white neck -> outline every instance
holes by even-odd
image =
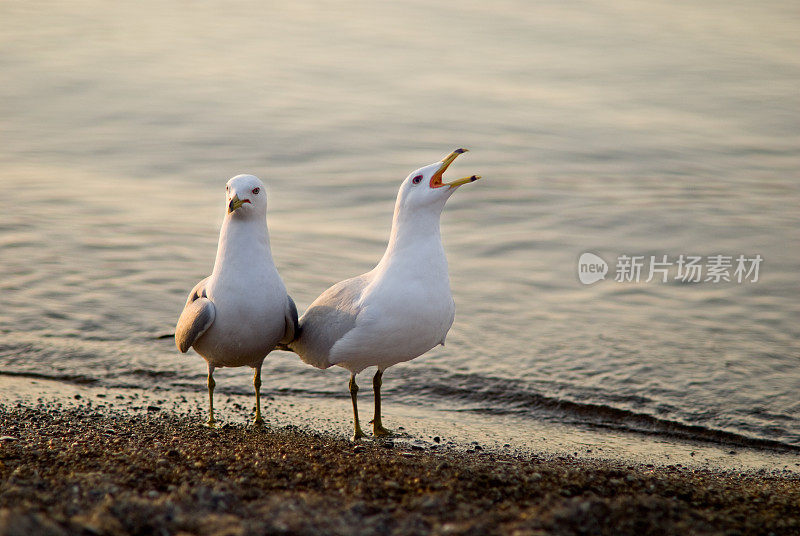
[[[267,224],[264,216],[243,217],[235,213],[227,213],[221,228],[217,254],[212,275],[215,278],[224,278],[228,273],[233,274],[250,271],[251,269],[265,265],[273,265]]]
[[[427,210],[405,211],[398,201],[395,211],[389,243],[383,257],[376,268],[380,270],[386,270],[399,265],[422,263],[429,266],[433,264],[447,269],[445,253],[442,245],[440,229],[440,220],[441,208],[431,207]]]

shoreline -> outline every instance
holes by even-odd
[[[800,479],[797,475],[725,472],[669,465],[664,467],[522,453],[507,454],[443,444],[430,448],[397,441],[352,443],[335,434],[304,431],[293,425],[261,428],[229,423],[215,429],[205,428],[192,417],[156,410],[136,414],[85,407],[30,406],[22,403],[0,406],[0,533],[87,534],[179,533],[219,535],[257,533],[404,534],[549,534],[606,533],[610,534],[753,533],[787,534],[800,528]]]
[[[635,432],[577,422],[562,422],[510,414],[487,415],[462,409],[421,407],[404,404],[387,404],[384,410],[384,421],[387,426],[403,433],[397,442],[424,448],[450,446],[472,451],[478,445],[482,450],[502,454],[532,454],[549,457],[567,456],[583,460],[602,460],[615,463],[662,467],[670,465],[719,472],[756,473],[773,472],[800,475],[800,455],[795,451],[669,436],[644,430]],[[150,390],[126,387],[111,387],[82,383],[70,383],[37,377],[7,376],[0,374],[0,400],[9,405],[66,409],[87,409],[101,413],[140,416],[163,411],[186,417],[198,423],[206,421],[207,395],[201,384],[194,390],[163,389],[156,386]],[[308,398],[282,394],[270,395],[262,392],[262,409],[268,425],[274,427],[293,426],[309,433],[324,433],[348,440],[352,429],[352,409],[346,392],[339,398]],[[252,419],[253,396],[226,392],[224,385],[215,392],[215,413],[221,424],[244,425]],[[372,397],[365,396],[358,401],[362,418],[370,416]],[[432,440],[439,437],[441,446]]]

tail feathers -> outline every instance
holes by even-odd
[[[296,323],[293,335],[294,335],[293,339],[288,342],[280,341],[275,347],[276,351],[277,350],[297,353],[292,347],[294,342],[298,340],[302,332],[302,326],[297,324]]]
[[[296,346],[297,339],[288,344],[280,343],[276,345],[275,349],[294,353],[299,356],[302,361],[307,364],[320,369],[326,369],[334,365],[328,361],[327,356],[322,356],[313,352],[308,352],[307,349],[302,346],[298,347]]]

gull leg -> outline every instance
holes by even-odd
[[[355,380],[355,374],[351,374],[350,378],[349,385],[354,414],[354,431],[353,440],[355,441],[365,436],[360,426],[357,405],[357,399],[358,387]]]
[[[255,367],[253,382],[255,391],[256,401],[256,408],[255,417],[253,423],[254,426],[259,426],[263,425],[263,419],[261,415],[260,406],[260,398],[261,376],[261,371],[262,363]]]
[[[214,417],[213,398],[213,394],[215,386],[215,381],[213,378],[214,367],[209,364],[208,367],[208,373],[207,382],[209,397],[209,417],[207,422],[208,426],[214,427],[216,421]]]
[[[381,415],[381,396],[380,391],[382,383],[382,377],[383,371],[379,368],[373,379],[374,401],[374,408],[373,431],[374,436],[379,437],[383,437],[392,435],[391,431],[388,430],[382,426]]]

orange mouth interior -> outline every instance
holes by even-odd
[[[442,160],[442,165],[438,171],[431,177],[430,184],[430,188],[438,188],[446,185],[443,181],[443,174],[446,170],[459,155],[467,151],[466,149],[460,148],[451,153]]]

